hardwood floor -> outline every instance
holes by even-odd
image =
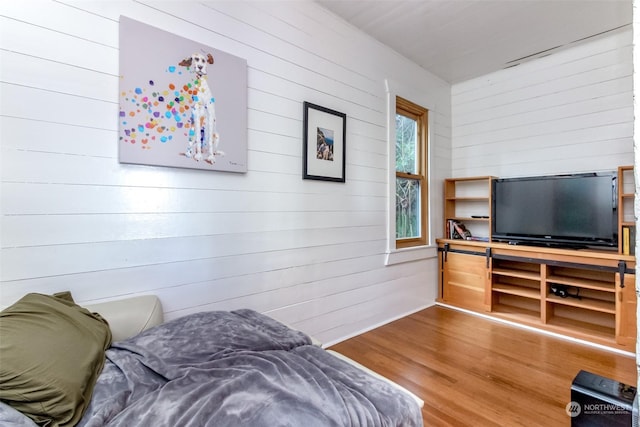
[[[425,401],[423,412],[425,426],[569,426],[571,420],[564,410],[570,399],[570,389],[573,379],[581,369],[631,385],[637,386],[635,358],[530,331],[443,307],[434,306],[330,347],[409,389]]]

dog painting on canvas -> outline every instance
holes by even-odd
[[[185,156],[199,161],[203,159],[202,151],[206,147],[208,151],[207,161],[213,164],[216,156],[224,155],[224,152],[218,150],[218,146],[220,138],[217,129],[215,107],[215,99],[212,95],[210,88],[207,81],[207,67],[214,64],[214,58],[210,53],[206,55],[199,53],[194,53],[189,57],[181,61],[178,65],[186,67],[194,74],[194,79],[192,83],[191,92],[192,105],[191,106],[191,129]]]
[[[247,172],[247,65],[246,60],[203,44],[124,17],[120,17],[119,148],[119,162],[124,163],[243,173]]]

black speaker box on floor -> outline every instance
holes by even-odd
[[[581,370],[575,377],[571,387],[571,401],[567,406],[567,413],[571,418],[571,427],[629,427],[633,425],[634,400],[636,396],[636,388],[592,373]]]

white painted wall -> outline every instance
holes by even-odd
[[[633,134],[632,31],[626,29],[520,65],[452,86],[452,175],[456,177],[489,175],[504,177],[615,170],[618,166],[633,164]]]
[[[640,105],[640,35],[637,29],[640,28],[640,0],[633,0],[633,26],[636,30],[633,33],[633,42],[632,55],[633,57],[634,111],[639,111]],[[635,197],[634,210],[634,214],[636,225],[636,231],[640,227],[640,223],[638,219],[640,218],[640,146],[638,142],[634,140],[634,191]],[[640,382],[640,304],[638,304],[636,310],[636,317],[638,324],[636,340],[636,362],[637,378]],[[640,134],[640,117],[634,113],[634,134]],[[636,281],[635,285],[636,295],[640,301],[640,275],[636,275]],[[636,232],[635,235],[636,239],[633,243],[636,249],[636,254],[638,254],[638,242],[640,238]],[[639,410],[638,401],[634,402],[635,410]]]
[[[441,228],[441,180],[450,174],[450,86],[310,2],[156,2],[30,1],[0,2],[0,75],[1,215],[0,306],[6,306],[28,292],[71,291],[78,302],[94,302],[150,292],[160,296],[169,319],[200,310],[249,307],[269,314],[331,343],[433,303],[437,289],[436,259],[385,266],[387,198],[387,107],[384,81],[388,78],[429,97],[432,119],[432,205],[436,235]],[[235,174],[119,164],[117,159],[118,65],[118,21],[121,14],[248,60],[248,174]],[[347,114],[347,184],[301,180],[302,101],[309,101]]]

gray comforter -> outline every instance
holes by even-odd
[[[250,426],[261,427],[291,426],[300,427],[327,426],[422,426],[421,410],[413,399],[391,386],[338,359],[310,342],[309,337],[300,332],[292,330],[270,318],[249,309],[231,312],[204,312],[183,317],[151,329],[127,340],[115,343],[108,351],[105,367],[96,385],[91,403],[80,423],[82,427],[110,426],[115,427],[150,426],[159,427]]]

